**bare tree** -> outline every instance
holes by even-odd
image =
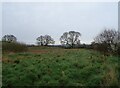
[[[79,45],[80,43],[80,39],[78,38],[82,35],[78,32],[72,31],[67,32],[63,33],[63,34],[60,39],[61,44],[67,46],[74,47],[75,45]]]
[[[54,44],[55,42],[51,36],[47,35],[45,35],[44,38],[44,45],[47,46],[49,44]]]
[[[54,44],[55,43],[54,39],[50,36],[48,35],[44,35],[46,36],[41,36],[36,39],[37,40],[37,44],[43,46],[47,46],[49,44]]]
[[[16,42],[17,40],[17,38],[13,35],[5,35],[2,37],[2,41],[11,42]]]
[[[41,36],[36,39],[37,40],[37,44],[43,46],[44,44],[44,36]]]
[[[109,51],[112,49],[114,49],[115,50],[117,46],[118,36],[118,31],[111,29],[106,30],[106,28],[104,31],[97,36],[95,37],[94,42],[100,44],[104,44],[102,43],[107,44]]]

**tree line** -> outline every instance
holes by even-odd
[[[69,32],[62,33],[64,34],[60,37],[60,41],[63,46],[66,46],[73,47],[77,45],[80,45],[80,39],[81,33],[73,31],[69,31]],[[48,46],[50,44],[54,44],[55,42],[53,38],[49,35],[40,35],[40,36],[36,38],[37,44],[37,45],[44,46]],[[2,41],[6,42],[10,42],[8,43],[13,42],[17,42],[17,38],[13,35],[5,35],[2,37]]]
[[[101,51],[105,53],[107,52],[111,53],[120,51],[120,32],[113,29],[105,29],[104,31],[99,34],[95,37],[93,42],[91,43],[90,47],[96,50]],[[60,38],[60,42],[63,47],[72,48],[76,47],[80,47],[81,46],[80,42],[80,38],[81,34],[82,33],[74,31],[71,31],[67,32],[63,33],[63,34]],[[54,44],[55,42],[53,38],[49,35],[40,35],[40,36],[36,38],[37,44],[37,45],[42,46],[48,46],[50,44]],[[11,43],[12,42],[17,42],[17,38],[13,35],[5,35],[2,37],[2,41]],[[84,46],[83,44],[84,48],[86,48],[85,44]]]

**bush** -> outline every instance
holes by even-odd
[[[117,55],[119,55],[120,57],[120,42],[117,47],[118,47],[117,51]]]
[[[28,50],[27,46],[25,44],[16,42],[2,42],[2,51],[5,52],[24,52]]]
[[[104,53],[105,55],[111,53],[111,49],[108,44],[104,43],[99,44],[101,43],[94,43],[96,44],[92,44],[93,49],[98,51]]]
[[[90,44],[82,44],[78,47],[80,48],[91,49],[92,49],[92,45]]]
[[[109,54],[113,55],[117,55],[120,56],[120,43],[119,43],[116,45],[116,49],[112,49],[112,48],[109,44],[105,43],[93,43],[92,44],[91,43],[92,49],[96,50],[105,54],[106,55],[111,55]]]

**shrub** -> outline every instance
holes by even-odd
[[[25,44],[16,42],[2,42],[2,51],[5,52],[23,52],[27,51],[28,48],[27,47]]]
[[[105,54],[109,54],[111,52],[111,48],[109,48],[109,45],[105,43],[100,43],[102,44],[98,43],[94,43],[96,44],[92,44],[93,49],[103,53]]]
[[[117,47],[118,47],[117,50],[117,55],[119,55],[120,57],[120,42]]]

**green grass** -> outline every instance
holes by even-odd
[[[119,77],[118,68],[118,57],[114,56],[105,56],[97,52],[91,50],[79,49],[70,49],[52,48],[35,47],[33,48],[29,48],[29,52],[23,53],[11,53],[3,54],[3,73],[3,77],[2,82],[3,80],[3,86],[21,86],[19,85],[26,86],[118,86],[118,75]],[[32,52],[32,50],[37,50],[37,53]]]

